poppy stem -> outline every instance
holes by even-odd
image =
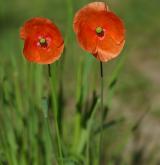
[[[51,66],[52,65],[48,64],[48,74],[50,78],[51,76]]]
[[[104,152],[102,152],[103,140],[103,118],[104,120],[103,113],[103,108],[104,110],[103,105],[104,107],[103,102],[103,64],[104,63],[100,62],[100,71],[101,85],[101,90],[100,95],[101,99],[100,108],[101,110],[100,123],[101,121],[100,126],[101,127],[100,134],[99,149],[99,164],[101,164],[101,159],[102,155],[100,155]]]
[[[103,80],[103,65],[101,61],[100,63],[100,71],[101,77]]]

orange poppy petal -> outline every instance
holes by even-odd
[[[91,15],[88,19],[87,22],[94,31],[97,27],[102,27],[106,32],[106,34],[111,36],[114,41],[118,44],[122,42],[124,40],[125,36],[125,29],[123,23],[114,13],[110,12],[103,12],[105,11],[97,13]]]
[[[58,47],[63,44],[64,40],[63,42],[63,38],[59,30],[55,25],[53,29],[53,26],[51,30],[51,28],[48,28],[48,26],[40,26],[35,29],[37,30],[32,30],[28,35],[27,37],[33,38],[33,37],[37,38],[37,37],[41,38],[39,37],[45,37],[43,38],[48,37],[50,37],[52,39],[53,43],[56,47]]]
[[[64,47],[64,43],[63,38],[58,28],[49,20],[45,18],[41,18],[37,17],[27,21],[23,26],[20,31],[20,34],[21,38],[25,40],[25,42],[23,52],[24,55],[29,61],[42,64],[49,64],[55,61],[60,57]]]
[[[107,34],[105,38],[104,36],[104,40],[99,41],[97,47],[97,52],[94,54],[93,54],[97,59],[101,61],[106,62],[118,56],[122,50],[124,46],[125,40],[124,40],[120,43],[118,44],[108,35]]]
[[[77,38],[80,45],[83,49],[88,51],[89,52],[93,54],[94,52],[95,54],[97,43],[97,37],[94,31],[91,29],[90,28],[87,23],[83,23],[79,26],[81,26],[80,30],[78,32],[77,36],[78,36]]]
[[[121,19],[108,9],[108,6],[103,2],[94,2],[87,5],[78,11],[74,19],[74,30],[76,34],[81,47],[87,51],[93,54],[98,60],[103,61],[107,61],[118,56],[122,49],[124,45],[125,41],[125,28]]]
[[[117,44],[119,44],[124,40],[125,36],[125,28],[123,23],[120,18],[116,16],[113,12],[107,12],[104,16],[103,18],[102,16],[102,20],[104,23],[104,27],[108,33]]]
[[[85,22],[87,18],[88,21],[88,18],[91,18],[89,17],[95,14],[95,12],[104,11],[109,11],[109,9],[106,3],[102,2],[93,2],[91,3],[90,3],[78,11],[75,16],[74,19],[73,27],[75,32],[77,33],[79,29],[79,26],[81,22]]]
[[[28,61],[37,63],[42,64],[50,64],[59,59],[61,55],[62,51],[63,53],[64,44],[63,44],[59,47],[55,47],[51,42],[50,44],[52,45],[48,47],[50,48],[45,48],[44,46],[44,48],[39,46],[37,40],[31,38],[27,38],[24,45],[23,53],[25,57]]]
[[[88,14],[85,15],[89,16],[83,20],[79,21],[77,25],[77,23],[75,23],[75,31],[79,31],[77,30],[80,29],[80,23],[85,22],[89,25],[92,30],[95,30],[98,26],[104,28],[108,34],[109,35],[114,39],[117,44],[124,40],[125,34],[124,26],[122,21],[113,13],[112,12],[100,11],[95,13],[93,12]]]
[[[47,33],[53,36],[54,44],[58,47],[63,43],[63,39],[61,34],[59,30],[50,20],[45,18],[44,18],[37,17],[33,18],[27,21],[26,22],[21,28],[20,31],[20,36],[22,39],[26,39],[28,36],[32,35],[32,33],[42,34],[43,33]]]
[[[26,21],[22,27],[20,29],[20,36],[22,39],[26,39],[28,37],[26,36],[30,34],[30,32],[32,32],[33,30],[37,30],[35,29],[40,26],[40,27],[44,25],[52,25],[52,22],[48,19],[39,17],[35,17],[35,18],[30,19]]]

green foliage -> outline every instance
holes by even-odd
[[[100,125],[100,114],[99,95],[100,87],[99,64],[93,57],[82,50],[76,44],[76,40],[72,28],[72,22],[75,11],[89,1],[83,0],[78,2],[71,0],[34,0],[30,1],[24,0],[0,0],[0,20],[1,24],[0,29],[0,101],[0,164],[17,165],[52,165],[56,164],[73,165],[81,164],[88,165],[94,165],[98,164],[98,144]],[[108,1],[112,9],[114,9],[119,16],[124,19],[127,29],[127,36],[126,47],[121,56],[114,61],[104,64],[104,91],[105,97],[104,102],[106,110],[104,116],[105,122],[103,126],[104,130],[104,136],[103,159],[101,164],[118,165],[138,164],[143,165],[157,165],[159,160],[154,153],[159,153],[156,149],[150,152],[150,156],[146,159],[142,159],[144,153],[141,148],[138,153],[134,151],[125,156],[126,149],[131,140],[137,139],[138,130],[132,131],[134,126],[139,129],[143,121],[139,122],[141,114],[136,116],[136,120],[132,120],[128,113],[136,114],[147,110],[148,115],[152,116],[148,111],[148,106],[152,110],[157,109],[154,113],[159,119],[159,106],[151,108],[153,92],[160,91],[156,82],[148,76],[143,67],[147,59],[150,62],[159,60],[157,51],[151,51],[156,60],[151,57],[150,50],[154,50],[158,48],[159,44],[158,35],[160,25],[159,20],[160,14],[158,9],[160,4],[158,0],[150,1],[142,0],[114,1]],[[51,66],[52,72],[52,79],[48,78],[47,66],[32,64],[26,61],[21,54],[23,45],[19,38],[19,29],[25,20],[35,16],[43,16],[52,19],[62,30],[65,41],[66,48],[65,52],[62,56],[61,60]],[[153,70],[151,74],[154,75]]]

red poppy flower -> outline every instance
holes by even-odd
[[[23,53],[26,59],[30,61],[31,62],[33,62],[41,64],[50,64],[59,59],[63,50],[64,46],[64,42],[61,34],[59,30],[50,20],[45,18],[41,18],[37,17],[38,18],[33,18],[25,22],[25,24],[21,27],[20,32],[20,37],[25,41],[24,46]]]
[[[114,13],[109,10],[107,5],[103,2],[94,2],[87,5],[78,11],[75,16],[74,21],[74,30],[76,34],[79,43],[82,48],[87,51],[94,55],[97,59],[103,62],[105,62],[114,58],[118,56],[120,53],[124,45],[125,41],[125,29],[122,21]]]

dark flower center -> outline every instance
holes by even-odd
[[[41,47],[47,47],[48,43],[47,45],[47,40],[44,38],[40,38],[39,41]]]
[[[96,29],[96,33],[99,37],[103,37],[104,35],[104,31],[102,27],[97,27]]]

